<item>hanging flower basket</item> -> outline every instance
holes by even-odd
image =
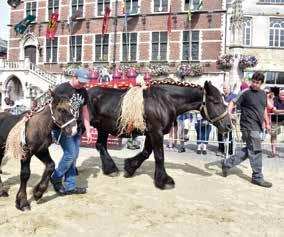
[[[149,64],[147,67],[147,69],[152,77],[164,76],[168,76],[169,74],[170,69],[168,65],[164,64]]]
[[[257,65],[258,61],[255,56],[247,56],[243,55],[243,57],[242,55],[239,61],[239,67],[242,71],[243,70],[249,67],[255,67]]]
[[[228,55],[224,55],[218,58],[216,62],[216,63],[219,68],[224,70],[225,69],[229,69],[233,66],[234,60],[234,58],[232,54],[226,54]]]
[[[177,75],[180,77],[192,77],[201,76],[203,72],[203,68],[201,64],[182,64],[177,67]]]

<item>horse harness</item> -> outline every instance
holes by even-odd
[[[201,112],[203,108],[203,112],[204,110],[206,120],[207,120],[212,123],[216,122],[222,119],[228,114],[227,110],[226,109],[223,113],[216,117],[212,119],[210,117],[208,113],[207,107],[206,104],[206,91],[204,90],[202,103],[200,108],[199,111]]]
[[[60,129],[60,133],[58,139],[54,139],[56,140],[54,142],[58,145],[62,135],[63,130],[61,129],[63,129],[71,123],[75,121],[77,121],[78,117],[79,117],[79,113],[76,111],[72,109],[71,112],[74,117],[70,120],[62,125],[59,124],[56,119],[53,112],[52,108],[52,104],[50,103],[49,102],[49,107],[51,112],[51,116],[53,121]]]

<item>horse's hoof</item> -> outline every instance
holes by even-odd
[[[4,173],[3,172],[0,168],[0,174]]]
[[[128,173],[130,172],[124,171],[124,176],[125,178],[129,178],[133,176],[133,174]]]
[[[112,177],[115,177],[119,176],[119,171],[117,171],[113,172],[105,175]]]
[[[167,190],[175,188],[175,184],[167,184],[164,186],[164,190]]]
[[[37,201],[41,199],[43,195],[41,192],[35,192],[33,195],[34,199]]]
[[[30,211],[31,209],[30,205],[26,205],[22,207],[18,204],[16,204],[16,208],[19,210],[24,212],[25,211]]]
[[[7,191],[5,191],[1,190],[0,193],[0,197],[8,197],[9,195]]]

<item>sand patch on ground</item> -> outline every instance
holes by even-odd
[[[162,191],[153,186],[154,162],[152,158],[145,162],[133,178],[124,178],[122,173],[117,177],[112,178],[102,174],[98,154],[95,150],[87,149],[82,149],[78,165],[80,173],[78,182],[80,186],[88,187],[87,195],[58,197],[50,186],[48,190],[40,201],[31,201],[31,211],[23,213],[15,209],[15,196],[19,187],[19,161],[11,161],[3,168],[4,172],[2,178],[10,187],[8,198],[0,198],[0,236],[70,236],[127,236],[131,237],[150,236],[164,237],[169,236],[251,236],[283,236],[284,230],[284,176],[283,165],[281,169],[271,167],[265,170],[265,176],[275,185],[270,189],[266,189],[252,185],[249,181],[251,171],[248,162],[234,170],[232,175],[226,178],[220,176],[220,168],[210,162],[189,158],[185,161],[175,153],[167,153],[166,167],[168,174],[172,176],[176,183],[175,189]],[[31,197],[31,190],[39,180],[44,166],[34,157],[31,163],[32,174],[28,186],[28,196]],[[111,151],[121,171],[123,167],[123,160],[125,153],[121,151]],[[61,152],[57,146],[52,146],[51,155],[58,162]]]

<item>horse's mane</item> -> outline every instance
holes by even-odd
[[[149,87],[155,85],[172,85],[185,87],[196,88],[203,89],[203,87],[199,85],[183,81],[184,82],[180,81],[175,81],[175,80],[171,78],[167,78],[163,80],[150,80],[146,82],[146,85]]]

